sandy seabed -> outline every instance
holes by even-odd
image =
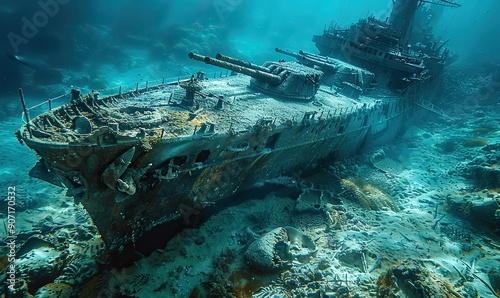
[[[15,220],[16,248],[16,286],[23,295],[34,294],[39,297],[164,297],[493,297],[500,295],[500,182],[497,167],[500,160],[500,120],[497,115],[498,103],[476,108],[472,117],[463,113],[454,114],[455,120],[447,120],[429,113],[430,120],[411,127],[404,136],[393,143],[344,161],[322,165],[319,173],[308,178],[286,177],[263,183],[269,191],[244,194],[248,199],[235,206],[231,206],[212,216],[197,229],[184,229],[165,246],[127,268],[112,268],[106,264],[106,251],[97,231],[84,210],[65,195],[65,190],[29,177],[28,171],[36,162],[36,154],[17,142],[13,132],[22,124],[20,118],[10,118],[1,123],[0,176],[3,206],[0,210],[3,222],[7,223],[8,186],[16,188]],[[1,250],[2,279],[8,284],[9,252],[8,240],[4,240]],[[6,226],[1,230],[3,239],[10,234]]]

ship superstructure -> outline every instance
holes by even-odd
[[[377,82],[393,90],[398,90],[404,88],[409,80],[423,79],[435,84],[434,78],[438,77],[441,71],[446,64],[450,54],[449,50],[445,47],[447,41],[442,42],[432,39],[428,36],[416,36],[412,37],[411,26],[414,20],[416,10],[424,4],[433,4],[452,7],[456,7],[460,5],[452,1],[397,0],[389,17],[384,20],[380,20],[372,16],[361,20],[347,28],[342,28],[333,22],[329,27],[325,29],[322,35],[314,35],[313,40],[322,55],[344,60],[375,73],[377,78]]]

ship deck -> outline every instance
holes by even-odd
[[[127,138],[140,138],[149,137],[167,139],[190,136],[199,131],[203,124],[209,126],[213,123],[213,130],[205,133],[222,133],[232,131],[236,132],[249,130],[260,120],[273,121],[277,126],[304,119],[306,113],[315,117],[333,117],[372,107],[378,103],[397,98],[381,91],[366,96],[362,95],[355,100],[341,94],[327,86],[322,85],[312,101],[277,98],[249,89],[250,77],[242,75],[236,75],[220,78],[201,81],[203,89],[195,94],[195,100],[199,105],[197,110],[179,105],[187,92],[176,83],[161,85],[95,100],[90,94],[77,102],[70,103],[43,114],[32,120],[33,137],[43,142],[71,143],[88,142],[88,136],[104,126],[113,127],[118,135]],[[91,129],[83,132],[77,120],[87,119]],[[216,106],[219,99],[223,99],[223,108],[217,110]]]

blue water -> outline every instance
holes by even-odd
[[[360,18],[371,15],[383,19],[389,15],[392,5],[391,0],[299,1],[198,0],[184,1],[170,1],[154,0],[138,3],[134,1],[108,1],[46,0],[30,4],[13,0],[5,0],[0,6],[1,25],[0,29],[1,43],[0,96],[5,97],[17,97],[17,88],[24,87],[32,98],[51,97],[72,86],[84,89],[98,89],[124,83],[123,79],[132,84],[142,81],[189,74],[195,66],[185,58],[188,51],[196,51],[208,56],[220,52],[261,63],[266,60],[284,58],[273,51],[275,47],[316,52],[314,45],[310,41],[313,34],[321,33],[322,29],[332,21],[345,28]],[[458,9],[441,8],[437,6],[424,17],[433,19],[435,35],[444,41],[450,39],[448,46],[461,56],[461,63],[495,60],[500,47],[499,41],[491,35],[492,30],[499,27],[497,16],[500,5],[496,0],[475,1],[471,0],[461,0],[462,7]],[[20,56],[39,71],[11,59],[6,54]],[[39,70],[44,65],[56,70]],[[120,79],[111,78],[119,75]],[[39,85],[52,86],[43,88]]]
[[[143,1],[123,0],[100,1],[96,0],[47,0],[33,1],[3,0],[0,5],[0,136],[2,143],[0,150],[0,192],[14,184],[20,191],[21,195],[42,201],[48,213],[55,214],[64,197],[62,190],[29,177],[28,172],[37,160],[34,152],[18,144],[13,132],[23,123],[18,88],[22,88],[29,107],[66,93],[73,88],[88,92],[98,89],[102,94],[116,93],[120,86],[125,90],[159,83],[163,80],[189,76],[200,69],[207,71],[209,76],[222,70],[187,59],[187,53],[191,51],[212,57],[218,52],[260,64],[268,60],[288,59],[274,51],[275,47],[296,51],[301,50],[318,53],[311,39],[314,34],[320,34],[333,20],[338,26],[347,28],[361,18],[372,16],[383,19],[390,15],[393,0],[315,0],[307,1],[289,0],[147,0]],[[431,20],[435,36],[442,42],[449,40],[447,46],[459,57],[454,66],[470,69],[471,64],[483,67],[500,63],[500,41],[498,37],[500,5],[499,0],[456,0],[463,6],[459,8],[444,8],[436,5],[419,16]],[[29,111],[32,117],[48,109],[48,105],[44,104]],[[70,99],[66,96],[54,102],[53,107],[62,104]],[[58,205],[50,205],[54,197]],[[457,72],[466,79],[467,74]],[[492,79],[485,75],[484,81]]]

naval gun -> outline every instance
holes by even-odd
[[[360,92],[372,88],[375,77],[375,74],[367,70],[347,63],[338,59],[306,52],[301,50],[297,53],[275,47],[276,52],[296,58],[297,61],[309,67],[319,69],[324,72],[323,82],[328,85],[333,85],[343,90],[354,88]]]
[[[335,64],[336,60],[327,57],[309,53],[305,52],[301,50],[297,53],[282,49],[278,48],[274,48],[276,52],[290,56],[295,58],[301,63],[311,67],[319,67],[326,72],[331,72],[333,73],[338,71],[339,67],[338,63]]]
[[[313,98],[320,86],[323,74],[321,71],[296,62],[266,62],[261,66],[252,63],[227,56],[221,54],[217,54],[216,58],[205,56],[191,52],[187,55],[191,59],[204,62],[204,63],[220,67],[252,77],[250,81],[250,87],[259,91],[265,93],[275,96],[291,99],[305,99],[309,100]]]

